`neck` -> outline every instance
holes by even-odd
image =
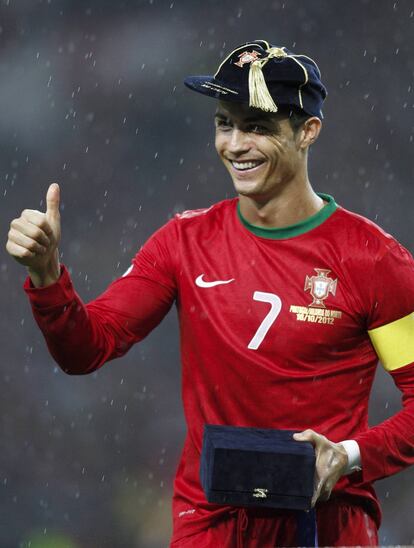
[[[268,198],[239,195],[239,201],[240,211],[243,217],[251,224],[259,227],[268,228],[279,228],[298,223],[317,213],[324,206],[324,202],[313,190],[307,177],[306,180],[295,184],[293,180],[276,194]]]

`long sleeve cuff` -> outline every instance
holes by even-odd
[[[61,263],[61,274],[59,279],[54,283],[46,287],[38,288],[34,287],[29,276],[26,279],[23,285],[23,288],[30,300],[32,306],[37,309],[48,308],[54,306],[64,305],[73,299],[74,291],[70,276],[65,266]]]
[[[341,444],[344,448],[347,453],[348,457],[348,465],[343,475],[348,475],[354,472],[362,470],[361,463],[361,458],[360,449],[358,443],[354,440],[346,440],[341,442]]]

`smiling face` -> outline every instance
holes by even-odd
[[[299,174],[306,172],[306,152],[307,146],[303,147],[303,130],[294,132],[287,115],[267,113],[260,110],[251,108],[244,104],[219,101],[215,117],[215,123],[216,131],[215,144],[217,152],[231,175],[235,188],[238,194],[258,199],[270,199],[278,193],[280,189]]]

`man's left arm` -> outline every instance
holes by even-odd
[[[361,472],[363,483],[369,483],[393,475],[414,463],[414,362],[389,372],[394,382],[401,392],[403,409],[385,421],[355,436],[353,440],[349,440],[339,443],[334,443],[324,436],[309,429],[294,435],[294,439],[298,441],[308,441],[314,446],[316,458],[315,483],[312,506],[319,500],[328,500],[335,485],[342,476],[357,470]],[[413,313],[412,328],[413,345],[414,343],[414,315]]]
[[[295,435],[295,439],[311,442],[315,448],[316,458],[316,470],[314,503],[318,500],[326,500],[340,477],[360,469],[362,482],[370,483],[396,473],[414,463],[414,259],[408,251],[395,241],[375,264],[370,283],[365,290],[368,332],[371,342],[382,365],[389,373],[402,395],[402,410],[380,424],[356,434],[352,440],[347,440],[341,443],[335,443],[311,430]]]
[[[373,347],[382,365],[389,374],[402,395],[402,410],[382,423],[357,434],[354,439],[358,443],[361,455],[362,482],[371,482],[394,474],[414,463],[414,258],[398,241],[393,244],[376,263],[368,287],[365,292],[367,296],[367,329]]]
[[[372,339],[382,364],[389,372],[395,384],[402,394],[402,410],[380,424],[360,433],[355,438],[360,448],[362,468],[362,478],[364,482],[371,482],[395,474],[410,465],[414,464],[414,358],[411,363],[405,364],[403,359],[401,365],[401,357],[410,353],[414,356],[414,313],[394,323],[403,322],[388,341],[384,339]],[[384,354],[384,343],[391,351],[388,357]],[[390,324],[384,327],[397,327]],[[407,338],[405,342],[401,339]],[[394,357],[389,361],[390,356]]]

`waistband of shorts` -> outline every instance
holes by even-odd
[[[331,498],[327,501],[319,501],[316,505],[315,509],[323,511],[323,507],[351,507],[362,508],[375,521],[377,521],[377,515],[376,508],[364,497],[346,496],[336,496]],[[278,516],[282,517],[295,516],[301,510],[290,510],[273,508],[257,507],[243,507],[246,513],[248,517],[255,518],[270,518]],[[239,511],[242,507],[235,507],[230,510],[230,515]]]

